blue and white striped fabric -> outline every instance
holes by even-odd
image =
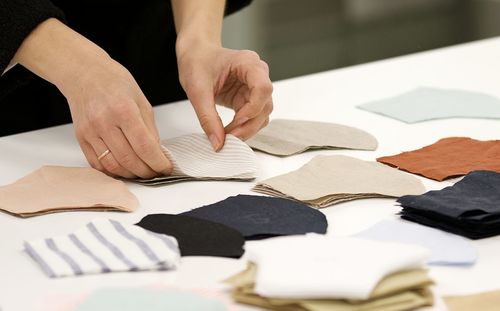
[[[24,242],[25,250],[40,266],[49,277],[58,277],[124,271],[157,270],[165,270],[176,269],[180,261],[180,253],[177,241],[174,237],[152,232],[135,225],[123,224],[117,221],[106,219],[98,219],[89,223],[84,227],[71,234],[67,235]]]

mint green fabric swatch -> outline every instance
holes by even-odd
[[[471,118],[500,119],[500,100],[493,96],[477,92],[454,89],[444,89],[424,87],[420,87],[406,93],[393,97],[356,106],[360,109],[369,111],[408,123],[415,123],[435,119],[458,118]]]
[[[98,310],[115,311],[159,311],[172,310],[195,311],[221,311],[226,310],[225,305],[220,301],[203,297],[199,295],[186,291],[174,290],[166,290],[143,288],[129,288],[125,289],[115,288],[108,288],[95,291],[74,310],[77,311],[94,311]]]

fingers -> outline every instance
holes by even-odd
[[[95,160],[104,168],[104,172],[110,175],[115,176],[119,176],[127,178],[134,178],[138,176],[126,169],[116,160],[114,155],[112,151],[106,155],[99,160],[96,159],[105,152],[108,148],[102,139],[96,138],[87,144],[91,145],[95,156]]]
[[[215,106],[214,97],[214,91],[208,79],[202,80],[198,79],[196,82],[192,81],[188,82],[185,88],[188,97],[191,102],[199,120],[200,124],[210,141],[214,150],[219,151],[224,144],[225,137],[225,133],[223,125]]]
[[[134,163],[136,160],[145,164],[155,172],[168,175],[172,172],[172,165],[162,150],[158,139],[148,131],[148,129],[143,121],[140,119],[133,122],[122,122],[121,129],[131,147],[130,152],[139,158],[132,157],[131,163]]]
[[[256,133],[266,123],[273,108],[272,96],[273,88],[272,83],[269,78],[269,71],[266,63],[260,60],[257,54],[244,52],[243,56],[251,60],[241,61],[237,67],[236,73],[238,74],[238,78],[242,83],[246,85],[248,92],[246,96],[246,102],[241,108],[237,109],[234,119],[226,128],[226,132],[230,133],[243,139],[247,139]]]
[[[122,168],[141,178],[152,178],[158,174],[148,166],[139,156],[134,150],[129,142],[120,128],[116,127],[111,127],[103,134],[102,139],[109,150],[110,150],[113,157],[106,156],[100,160],[104,164],[110,159],[114,158]]]

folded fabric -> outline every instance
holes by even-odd
[[[470,243],[461,237],[435,229],[407,222],[388,220],[383,220],[366,230],[354,235],[354,237],[373,240],[394,242],[418,245],[426,248],[432,252],[427,263],[431,265],[471,265],[475,263],[477,259],[477,251]]]
[[[312,232],[317,233],[325,233],[328,225],[326,218],[324,214],[302,203],[286,199],[261,196],[243,195],[238,195],[210,205],[203,206],[182,214],[187,216],[204,219],[223,224],[239,231],[247,239],[261,239],[275,236],[301,234]]]
[[[425,306],[429,306],[433,304],[433,297],[428,287],[433,283],[425,271],[420,269],[414,270],[409,270],[392,274],[381,280],[374,289],[369,298],[365,300],[317,299],[296,299],[272,298],[260,296],[254,292],[256,274],[258,267],[252,264],[245,270],[225,281],[234,287],[232,296],[237,302],[274,310],[285,310],[295,311],[299,310],[312,311],[395,311],[410,310]]]
[[[255,293],[265,297],[303,299],[352,299],[363,300],[368,299],[376,286],[383,278],[390,274],[405,270],[420,269],[428,258],[429,251],[418,246],[353,238],[344,238],[313,234],[297,236],[277,237],[261,241],[248,243],[245,246],[247,259],[258,266],[255,282]]]
[[[107,219],[99,219],[91,222],[71,234],[49,238],[45,238],[24,242],[24,249],[49,277],[58,277],[124,271],[155,270],[167,270],[177,268],[180,261],[180,257],[176,239],[167,235],[153,233],[134,225],[130,225]]]
[[[146,185],[158,185],[167,184],[185,181],[202,180],[236,180],[247,181],[255,179],[258,170],[257,166],[256,155],[245,143],[234,136],[230,135],[226,135],[224,147],[216,153],[205,134],[191,134],[161,141],[164,147],[164,151],[173,166],[172,174],[168,176],[157,177],[152,179],[135,179],[133,181]]]
[[[371,134],[359,129],[343,125],[330,123],[311,121],[278,119],[274,119],[269,124],[253,137],[247,140],[247,144],[254,149],[278,156],[287,156],[303,152],[307,150],[322,149],[347,149],[376,150],[378,142]]]
[[[406,194],[420,194],[426,191],[420,180],[408,174],[400,172],[375,162],[361,160],[346,156],[336,155],[334,156],[316,156],[309,162],[297,170],[259,182],[253,189],[254,191],[274,196],[289,198],[301,201],[313,207],[320,208],[346,201],[367,198],[390,197],[399,197]]]
[[[472,310],[491,311],[498,311],[500,303],[500,290],[495,290],[497,291],[492,291],[481,293],[469,295],[457,296],[452,296],[444,297],[443,299],[447,307],[448,311],[468,311]]]
[[[180,310],[187,311],[222,311],[227,309],[222,302],[217,300],[204,297],[187,291],[175,290],[165,290],[146,288],[108,288],[98,290],[93,293],[82,302],[74,311],[94,311],[98,310],[115,311],[141,311],[145,310],[150,311]]]
[[[488,237],[500,234],[500,173],[489,171],[475,171],[466,175],[462,180],[451,186],[438,191],[430,191],[424,194],[417,196],[410,195],[401,197],[397,201],[403,208],[401,212],[402,218],[475,239]]]
[[[157,214],[152,214],[144,217],[137,225],[147,230],[172,236],[177,239],[182,256],[211,256],[237,258],[241,257],[244,251],[243,246],[245,242],[244,237],[237,231],[225,225],[207,220],[181,215]]]
[[[414,151],[404,152],[398,155],[381,157],[376,160],[382,163],[387,164],[396,168],[432,179],[440,181],[450,178],[464,175],[475,170],[490,170],[500,172],[500,140],[480,141],[465,137],[451,137],[444,138],[433,144]]]
[[[357,106],[358,108],[379,114],[408,123],[413,123],[435,119],[456,118],[462,117],[471,118],[500,119],[500,100],[493,96],[477,92],[452,89],[442,89],[425,87],[421,87],[406,93],[393,97]]]
[[[136,210],[139,202],[122,181],[116,180],[92,168],[52,166],[44,166],[39,169],[9,185],[0,187],[0,209],[20,217],[28,217],[63,211],[80,211],[84,210],[101,211],[119,211],[130,212]]]

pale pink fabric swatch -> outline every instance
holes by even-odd
[[[39,169],[9,185],[0,187],[0,209],[20,217],[27,217],[62,211],[79,210],[108,211],[117,211],[132,212],[138,208],[138,199],[129,191],[124,182],[110,177],[92,168],[52,166],[44,166]]]

